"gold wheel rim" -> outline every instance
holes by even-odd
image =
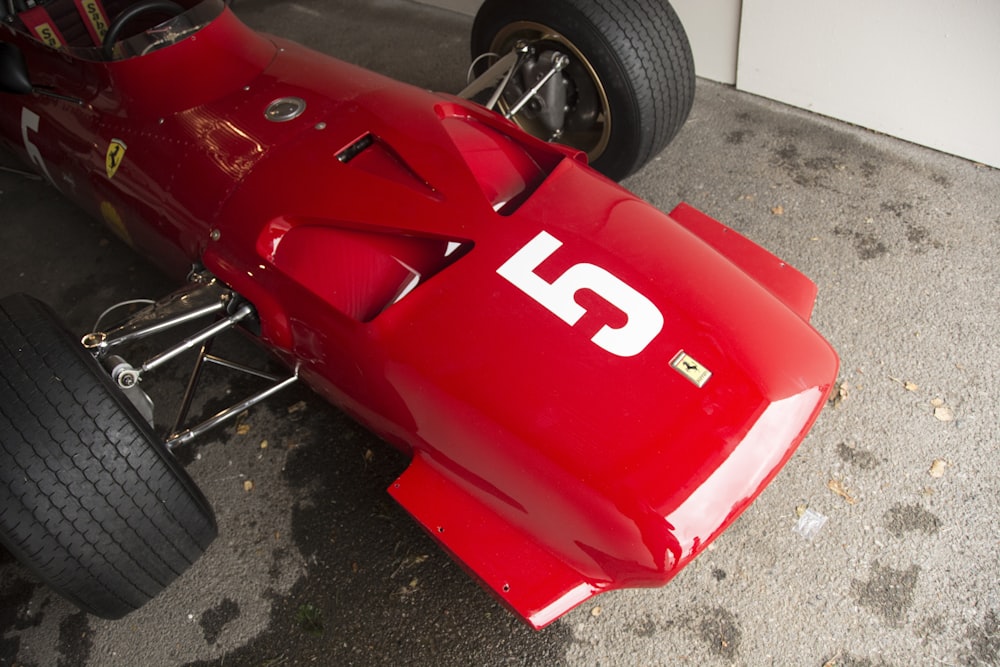
[[[497,33],[490,46],[490,51],[499,54],[509,53],[519,41],[547,43],[571,57],[571,63],[579,65],[594,90],[597,108],[596,118],[590,127],[573,129],[572,133],[556,140],[587,153],[589,161],[593,162],[603,154],[609,143],[612,125],[611,111],[605,87],[593,66],[575,44],[560,33],[542,24],[528,21],[520,21],[507,25]],[[511,119],[528,133],[547,141],[546,132],[522,111]],[[508,104],[501,99],[501,108],[506,111]],[[574,77],[574,84],[580,85],[579,77]]]

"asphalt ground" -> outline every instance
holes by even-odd
[[[993,665],[1000,664],[1000,542],[997,530],[1000,356],[996,333],[1000,317],[1000,172],[699,80],[694,110],[676,141],[624,185],[666,211],[682,199],[740,231],[806,273],[820,286],[813,322],[842,356],[840,390],[789,464],[749,510],[699,558],[664,588],[610,593],[588,602],[542,632],[530,631],[482,591],[384,492],[406,465],[405,458],[302,388],[281,395],[181,454],[217,512],[221,536],[187,574],[144,608],[115,623],[88,616],[56,597],[0,551],[0,666],[269,665]],[[0,292],[27,291],[51,303],[75,331],[85,331],[104,307],[125,298],[162,296],[175,286],[44,184],[0,169]],[[463,86],[470,19],[401,0],[272,2],[241,0],[236,10],[250,24],[426,88],[455,91]],[[168,398],[180,392],[184,368],[165,370],[156,382]],[[827,518],[811,540],[794,530],[806,510]],[[247,388],[222,376],[208,383],[219,393],[238,394]],[[10,155],[0,154],[0,166],[18,167]]]

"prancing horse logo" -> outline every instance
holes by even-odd
[[[674,356],[669,365],[698,387],[701,388],[706,384],[712,375],[708,369],[692,357],[681,350]]]
[[[113,178],[122,162],[124,158],[127,148],[126,144],[122,141],[118,139],[112,139],[108,147],[106,155],[106,171],[109,179]]]

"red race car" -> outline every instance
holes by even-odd
[[[580,0],[541,2],[487,0],[474,22],[472,82],[459,96],[417,89],[245,27],[222,0],[4,0],[0,5],[0,141],[54,187],[106,222],[125,242],[186,284],[181,290],[101,330],[72,337],[42,303],[22,294],[0,299],[0,542],[51,587],[92,614],[119,618],[157,594],[201,554],[216,534],[213,511],[170,451],[299,380],[413,458],[389,492],[446,550],[533,627],[542,627],[598,592],[665,584],[743,511],[788,459],[820,412],[837,373],[837,355],[808,322],[817,289],[806,277],[742,236],[682,203],[667,216],[615,184],[662,149],[688,116],[694,87],[690,50],[678,19],[667,3],[633,0],[605,8]],[[186,423],[199,371],[210,362],[264,377],[268,387],[201,423]],[[142,378],[193,347],[201,351],[174,428],[159,434]],[[250,369],[210,353],[208,343],[228,328],[243,331],[283,362],[286,374]],[[145,359],[128,355],[129,342],[179,331],[163,350]]]

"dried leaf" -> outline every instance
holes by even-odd
[[[848,491],[841,481],[834,479],[830,479],[827,484],[827,488],[844,499],[849,504],[855,504],[856,500]]]
[[[936,408],[944,405],[944,400],[940,398],[935,398],[930,401],[931,405]]]
[[[254,488],[254,482],[249,479],[243,481],[243,488],[245,492],[251,492]]]
[[[949,422],[954,420],[954,414],[951,408],[945,405],[936,407],[935,406],[934,413],[935,418],[943,422]]]
[[[911,392],[915,392],[919,390],[919,386],[915,383],[890,376],[890,379],[902,385],[904,389]]]
[[[260,448],[263,449],[267,449],[269,445],[268,440],[265,439],[260,442]]]
[[[250,430],[250,426],[247,424],[239,424],[236,429],[236,434],[242,436],[248,434]]]
[[[784,212],[783,206],[779,205],[776,206],[772,208],[771,209],[771,213],[776,216],[781,216],[785,213]]]
[[[949,465],[947,461],[940,459],[935,459],[930,467],[929,471],[930,477],[939,478],[943,476],[947,467]]]
[[[288,407],[287,410],[288,414],[292,414],[298,412],[300,412],[306,409],[307,405],[305,401],[298,401],[298,402]]]
[[[804,504],[802,505],[798,505],[796,508],[796,516],[800,518],[803,516],[806,511],[808,507],[808,506]]]
[[[846,382],[842,382],[839,386],[832,394],[828,402],[835,408],[839,407],[841,403],[849,397],[850,391],[850,385]]]

